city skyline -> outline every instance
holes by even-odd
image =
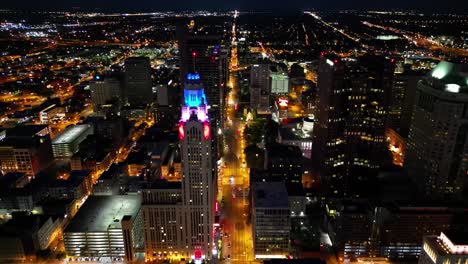
[[[0,263],[63,264],[394,264],[468,264],[468,78],[468,16],[445,11],[443,6],[464,11],[463,4],[414,1],[409,4],[431,11],[396,11],[404,1],[385,3],[366,1],[350,2],[348,11],[343,0],[323,2],[237,1],[225,3],[208,0],[199,2],[115,1],[93,2],[86,0],[58,3],[48,0],[36,9],[30,0],[20,2],[22,10],[0,9]],[[214,11],[161,11],[170,8]],[[51,7],[68,11],[40,11]],[[340,8],[332,12],[324,7]]]
[[[372,10],[397,11],[412,10],[431,13],[436,7],[438,11],[459,13],[463,14],[468,12],[468,3],[454,0],[443,1],[431,0],[427,1],[419,0],[414,0],[408,1],[400,0],[389,2],[378,2],[369,0],[347,1],[342,0],[322,1],[309,2],[301,0],[296,0],[288,1],[287,5],[282,1],[277,0],[271,1],[262,0],[260,1],[254,1],[240,0],[225,2],[213,0],[204,0],[195,2],[187,0],[178,1],[174,3],[166,1],[159,1],[145,0],[141,1],[136,5],[131,1],[121,0],[117,1],[111,0],[106,0],[97,2],[89,0],[77,0],[58,3],[52,0],[41,1],[40,3],[30,0],[21,0],[23,1],[9,2],[4,4],[4,8],[10,8],[30,10],[77,10],[90,11],[94,9],[104,11],[115,12],[113,11],[131,12],[146,11],[150,10],[155,11],[179,11],[188,10],[195,11],[199,10],[222,11],[237,9],[243,11],[271,11],[279,13],[292,13],[299,12],[310,9],[315,9],[323,11],[350,10]]]

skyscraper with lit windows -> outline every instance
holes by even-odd
[[[406,159],[405,164],[423,193],[430,198],[460,199],[468,182],[466,178],[468,171],[468,79],[467,75],[468,67],[447,62],[442,62],[417,84],[413,115],[409,133]]]
[[[223,39],[222,32],[201,27],[197,27],[196,23],[193,20],[189,25],[183,24],[177,26],[177,38],[179,47],[180,69],[181,80],[184,80],[189,73],[197,73],[203,81],[205,94],[210,106],[208,110],[211,129],[216,132],[222,127],[225,92],[228,74],[228,50]],[[211,143],[212,148],[211,152],[213,157],[212,163],[216,163],[220,151],[221,137],[212,136]]]
[[[207,111],[208,105],[203,85],[198,74],[188,74],[184,86],[184,96],[181,111],[181,116],[178,127],[178,131],[180,142],[182,165],[182,181],[178,183],[161,181],[154,183],[143,191],[143,213],[145,240],[147,259],[152,260],[168,258],[181,260],[189,258],[196,261],[211,258],[212,252],[216,252],[213,242],[213,231],[216,187],[216,183],[211,154],[211,129]]]
[[[312,157],[319,165],[329,195],[341,197],[359,195],[362,191],[369,174],[378,169],[387,159],[385,136],[386,119],[390,101],[394,68],[394,61],[382,57],[368,56],[350,60],[343,60],[338,57],[322,54],[319,66],[318,79],[318,97]]]
[[[212,163],[211,150],[211,128],[209,122],[207,111],[208,105],[199,74],[188,74],[187,81],[184,91],[184,104],[182,107],[182,112],[181,119],[179,123],[179,133],[182,163],[182,201],[184,208],[184,227],[189,247],[202,250],[205,253],[210,251],[213,241],[212,235],[214,219],[214,208],[216,189]]]

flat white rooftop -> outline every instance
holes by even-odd
[[[87,130],[92,126],[85,124],[81,124],[83,125],[75,125],[65,129],[65,130],[52,140],[52,144],[64,144],[71,143],[83,133]]]
[[[70,223],[65,230],[65,233],[103,232],[105,232],[110,229],[122,229],[121,222],[124,216],[130,216],[135,219],[141,207],[141,195],[114,195],[112,196],[89,196],[84,204]]]

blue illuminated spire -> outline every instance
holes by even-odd
[[[207,112],[208,104],[201,79],[199,74],[191,73],[186,76],[186,80],[184,84],[184,99],[182,108],[181,121],[186,122],[194,113],[198,118],[198,120],[205,122],[208,118]]]
[[[197,73],[189,73],[186,78],[188,79],[186,80],[199,80],[201,79],[199,74]]]

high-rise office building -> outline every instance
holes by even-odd
[[[410,123],[413,110],[415,96],[418,82],[422,79],[423,73],[418,71],[406,70],[396,70],[393,82],[393,86],[391,94],[391,102],[389,110],[389,115],[388,126],[404,138],[408,137]]]
[[[439,206],[429,206],[415,202],[407,203],[393,203],[370,202],[366,200],[357,200],[343,199],[335,205],[333,201],[327,204],[327,231],[333,245],[344,258],[349,259],[372,256],[388,258],[392,260],[407,261],[415,261],[421,252],[421,241],[424,236],[439,234],[456,225],[456,220],[462,216],[463,208]]]
[[[224,102],[224,92],[226,88],[228,75],[228,49],[225,45],[221,32],[210,32],[202,29],[193,24],[192,26],[182,25],[177,26],[177,34],[180,56],[180,79],[182,83],[188,73],[197,73],[204,82],[206,98],[210,104],[210,108],[208,109],[210,125],[212,131],[217,131],[222,127]],[[211,142],[212,163],[215,164],[217,160],[220,147],[220,138],[213,136]]]
[[[182,108],[182,115],[179,124],[179,133],[181,152],[183,180],[182,183],[182,200],[186,207],[186,211],[185,215],[187,227],[191,224],[192,228],[186,228],[187,235],[189,239],[189,247],[200,247],[205,252],[210,252],[213,241],[212,235],[214,219],[214,207],[216,190],[211,153],[211,130],[208,117],[208,104],[199,75],[195,74],[192,77],[192,82],[187,83],[184,92],[184,105]]]
[[[223,40],[221,35],[211,34],[206,34],[206,32],[198,31],[196,27],[190,29],[184,25],[177,28],[177,31],[180,56],[180,79],[184,80],[189,73],[198,73],[203,81],[205,88],[206,97],[210,103],[210,119],[213,127],[220,125],[212,122],[216,120],[219,123],[222,118],[221,116],[222,112],[224,92],[227,80],[228,66],[227,56],[228,52],[223,45]]]
[[[250,75],[250,105],[251,109],[255,109],[258,111],[269,111],[270,95],[271,91],[270,86],[270,64],[255,64],[251,66]]]
[[[318,78],[318,95],[316,117],[316,124],[314,130],[314,145],[312,158],[319,164],[329,194],[335,196],[349,196],[359,192],[359,188],[366,179],[365,174],[377,169],[387,159],[385,139],[386,115],[388,109],[394,69],[393,62],[382,57],[362,57],[354,61],[346,61],[330,56],[322,56],[319,67]]]
[[[178,119],[178,112],[173,110],[179,105],[179,99],[173,86],[160,84],[156,86],[157,98],[155,117],[157,123],[162,124],[169,126],[173,125]]]
[[[91,94],[91,98],[93,106],[93,109],[96,114],[100,116],[104,116],[106,112],[105,109],[107,105],[111,104],[111,100],[114,99],[117,101],[121,99],[120,87],[121,85],[119,80],[111,78],[107,78],[103,80],[99,79],[102,77],[93,81],[90,85]]]
[[[148,57],[132,57],[125,60],[125,80],[124,95],[127,99],[128,103],[132,106],[144,106],[148,104],[152,103],[153,99],[152,89],[151,66],[150,61]]]
[[[264,168],[268,173],[269,176],[268,181],[283,181],[287,186],[300,185],[304,171],[303,161],[301,149],[298,146],[290,145],[277,144],[267,145],[265,152],[265,157]]]
[[[467,67],[446,62],[442,62],[418,83],[414,105],[414,110],[408,140],[406,159],[405,164],[423,193],[432,198],[460,198],[467,182],[466,177],[468,169],[468,86]]]
[[[153,193],[153,195],[144,195],[143,204],[145,227],[146,252],[150,259],[159,257],[164,254],[179,258],[187,258],[193,256],[194,252],[198,252],[206,259],[210,259],[214,245],[213,240],[214,209],[216,189],[216,180],[214,175],[211,153],[211,129],[208,116],[208,107],[207,100],[199,74],[188,74],[187,81],[184,87],[184,99],[181,117],[178,128],[182,163],[182,182],[177,186],[172,183],[151,187],[143,193]],[[154,233],[163,231],[167,235],[163,238]]]

